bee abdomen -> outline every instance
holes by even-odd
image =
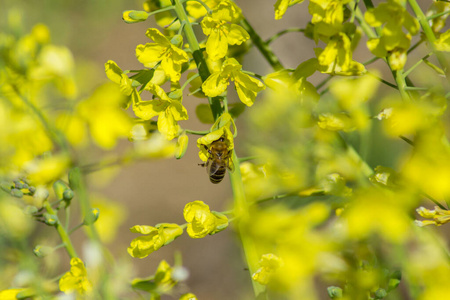
[[[226,168],[223,166],[221,166],[215,173],[210,175],[210,180],[213,184],[217,184],[221,182],[222,181],[224,177],[226,172]]]

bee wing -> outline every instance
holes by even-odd
[[[212,175],[216,173],[219,169],[220,168],[220,164],[216,163],[210,163],[209,167],[207,168],[208,174]]]

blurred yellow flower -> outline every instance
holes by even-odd
[[[70,262],[72,268],[68,272],[63,275],[59,281],[59,286],[60,290],[67,294],[68,293],[76,292],[81,295],[88,293],[92,290],[92,286],[91,282],[87,279],[87,272],[84,264],[81,259],[77,258],[72,258]]]
[[[108,83],[97,88],[89,98],[82,101],[78,104],[77,110],[80,116],[88,123],[91,135],[95,143],[101,147],[107,149],[113,148],[117,143],[119,139],[128,137],[132,124],[130,117],[121,109],[121,105],[125,102],[124,98],[125,96],[120,92],[119,87],[112,83]]]

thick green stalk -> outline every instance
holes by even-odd
[[[58,220],[55,225],[57,231],[68,253],[71,258],[77,257],[77,255],[69,236],[65,229],[62,225],[59,220]],[[48,201],[45,201],[44,205],[48,213],[56,216],[57,214],[53,209],[51,205]]]
[[[248,209],[249,205],[246,200],[239,164],[239,160],[234,150],[233,152],[232,159],[235,165],[235,169],[234,172],[230,172],[230,179],[234,197],[234,215],[238,217],[237,226],[241,240],[245,257],[248,265],[250,276],[256,271],[259,259],[258,253],[252,238],[246,235],[245,222],[248,218]],[[253,280],[252,281],[253,289],[256,297],[265,292],[265,287]]]
[[[209,70],[205,60],[204,61],[202,50],[201,50],[195,34],[193,30],[192,25],[189,20],[181,1],[179,0],[173,0],[175,7],[175,11],[180,22],[184,23],[184,32],[190,48],[192,52],[193,57],[196,63],[202,82],[205,82],[210,75],[211,74]],[[212,98],[208,98],[209,103],[215,120],[222,114],[223,110],[220,101],[220,97],[216,97]]]

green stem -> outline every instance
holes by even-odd
[[[266,44],[268,45],[283,35],[287,33],[294,32],[305,32],[305,29],[301,28],[289,28],[284,30],[283,30],[270,37],[270,38],[265,41]]]
[[[253,28],[245,18],[243,18],[240,23],[243,28],[248,32],[253,43],[255,45],[275,71],[280,70],[285,68],[283,66],[277,57],[273,52],[267,43],[263,41],[261,37],[257,34]]]
[[[405,77],[409,75],[412,71],[429,57],[430,57],[430,54],[429,54],[425,56],[411,67],[406,71],[403,74]]]
[[[439,17],[450,13],[450,10],[446,11],[443,12],[439,13],[438,13],[434,15],[428,16],[427,19],[428,21]]]
[[[65,229],[62,225],[58,218],[58,220],[55,225],[57,231],[70,257],[73,258],[77,257],[77,255],[69,236]],[[48,201],[44,201],[44,205],[48,213],[56,216],[57,214]]]
[[[406,86],[405,78],[403,74],[403,69],[395,71],[393,71],[393,72],[397,85],[398,89],[401,95],[403,100],[408,101],[410,101],[411,100],[409,95],[406,91],[405,89],[407,85]]]
[[[78,200],[80,204],[82,213],[84,218],[84,222],[90,225],[86,225],[87,233],[91,240],[96,241],[94,242],[101,243],[97,232],[94,226],[94,216],[91,212],[91,207],[88,195],[87,190],[81,170],[78,166],[69,171],[69,182],[70,188],[74,191],[77,196]]]
[[[195,74],[186,80],[182,87],[181,86],[181,90],[182,92],[185,88],[190,82],[200,76],[199,75],[198,73],[196,74]]]
[[[148,13],[148,16],[150,16],[163,12],[171,10],[172,10],[176,7],[174,5],[170,5],[172,6],[168,6],[154,11]]]
[[[409,3],[419,22],[426,37],[432,50],[435,54],[438,60],[446,75],[447,80],[450,80],[450,74],[446,58],[441,52],[437,51],[434,45],[436,38],[433,31],[428,22],[427,18],[418,4],[415,0],[408,0],[408,4]]]
[[[180,0],[173,0],[175,7],[175,11],[177,15],[181,22],[185,22],[184,31],[187,40],[198,69],[202,82],[205,82],[210,75],[211,74],[203,57],[203,54],[198,42],[192,26]],[[210,98],[209,96],[208,100],[215,120],[221,115],[223,111],[220,102],[220,98],[218,97]]]
[[[248,268],[251,276],[257,269],[259,258],[259,256],[253,239],[246,234],[245,221],[248,220],[248,203],[246,199],[239,165],[239,160],[234,150],[233,152],[232,159],[235,165],[235,171],[229,173],[234,199],[234,208],[235,216],[240,220],[236,225],[240,236],[246,260],[248,264]],[[253,280],[252,281],[253,288],[256,298],[265,291],[265,287]]]
[[[186,129],[185,128],[185,132],[190,134],[197,135],[205,135],[209,133],[211,132],[209,130],[201,131],[197,131]]]
[[[53,128],[44,115],[41,110],[37,107],[25,96],[21,93],[19,89],[16,85],[12,85],[14,90],[25,105],[29,107],[44,127],[48,135],[55,145],[56,145],[66,152],[68,151],[68,144],[64,137],[57,129]]]

